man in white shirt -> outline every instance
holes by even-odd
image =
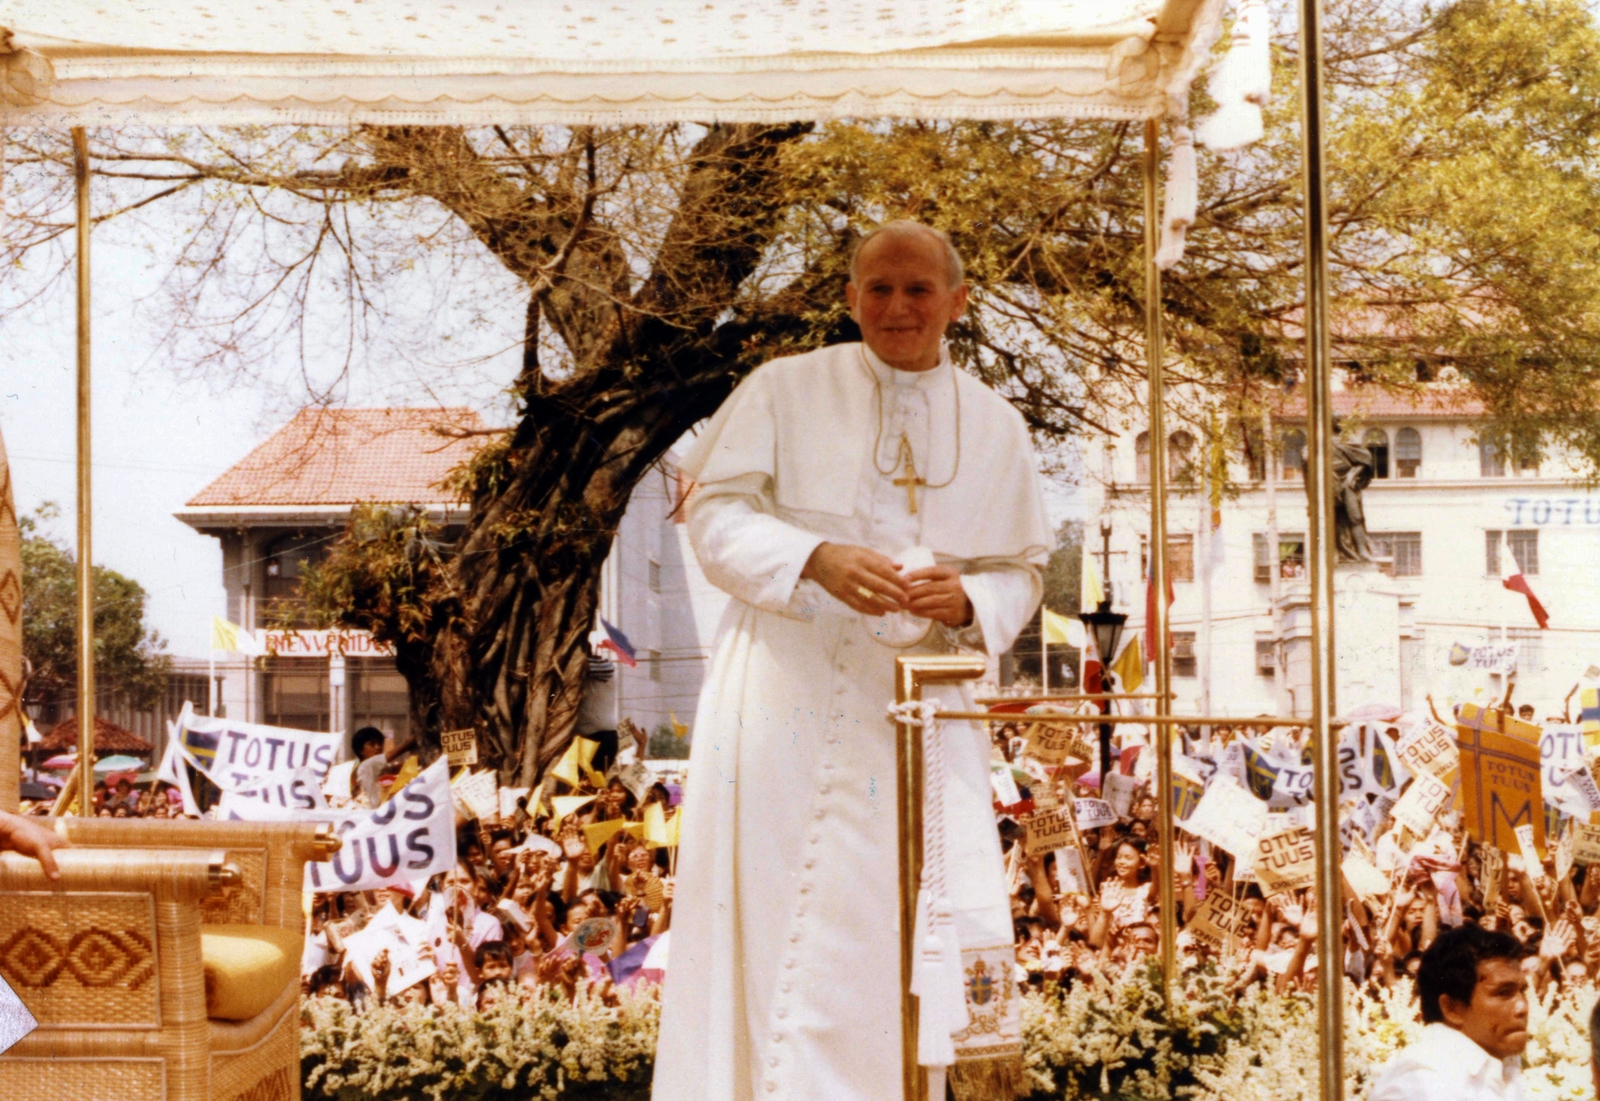
[[[1520,1077],[1520,1056],[1529,1041],[1528,1022],[1529,1006],[1521,960],[1526,953],[1515,937],[1469,924],[1443,932],[1423,955],[1417,981],[1425,1027],[1419,1041],[1403,1049],[1384,1069],[1368,1101],[1524,1101]]]

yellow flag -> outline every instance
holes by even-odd
[[[670,722],[675,736],[680,739],[687,737],[689,730],[688,726],[677,719],[675,712],[669,711]]]
[[[1069,645],[1082,649],[1084,642],[1084,629],[1080,620],[1054,613],[1047,608],[1041,609],[1045,642],[1050,645]]]
[[[1136,633],[1131,640],[1122,650],[1120,655],[1109,669],[1117,675],[1120,691],[1130,693],[1137,692],[1143,682],[1144,670],[1144,660],[1140,638]]]
[[[669,845],[667,828],[662,804],[655,802],[645,807],[643,816],[644,840],[649,845],[658,847]]]
[[[422,771],[416,755],[407,757],[394,781],[382,798],[381,802],[387,802]]]
[[[681,806],[675,815],[668,821],[666,830],[668,847],[676,847],[679,843],[683,811]]]
[[[594,823],[582,827],[582,831],[585,837],[591,852],[597,855],[601,847],[616,834],[628,826],[628,821],[619,818]]]
[[[1082,558],[1081,581],[1081,610],[1094,611],[1105,598],[1105,592],[1092,555],[1084,554]]]
[[[211,649],[215,651],[243,653],[249,655],[262,655],[266,653],[262,644],[249,632],[242,627],[219,617],[212,616]]]
[[[598,775],[590,766],[599,743],[580,736],[573,739],[563,756],[551,770],[550,774],[574,788],[581,786],[580,770],[589,776],[596,787],[603,786],[603,779],[595,779]]]
[[[553,809],[552,825],[558,828],[561,822],[568,816],[590,803],[595,799],[594,795],[553,796],[550,801]]]

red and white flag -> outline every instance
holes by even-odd
[[[1503,587],[1508,590],[1520,593],[1526,597],[1530,610],[1538,624],[1540,629],[1547,629],[1549,624],[1549,615],[1534,593],[1524,575],[1519,572],[1503,580]]]

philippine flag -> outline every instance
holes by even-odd
[[[622,632],[602,617],[600,622],[608,637],[605,641],[600,644],[600,648],[609,648],[616,654],[621,662],[631,668],[637,668],[636,652],[634,647]]]

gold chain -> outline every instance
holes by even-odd
[[[877,427],[872,454],[872,460],[875,470],[882,476],[892,475],[902,464],[902,456],[911,451],[909,438],[902,433],[902,448],[888,470],[880,466],[878,458],[883,432],[884,414],[881,382],[865,355],[865,342],[857,345],[861,361],[874,383],[877,412]],[[958,380],[952,363],[951,379],[955,405],[955,427],[956,443],[955,462],[950,477],[943,482],[935,484],[923,482],[921,486],[924,490],[949,487],[958,473],[961,460],[961,408]],[[931,447],[932,428],[930,416],[930,443]]]

